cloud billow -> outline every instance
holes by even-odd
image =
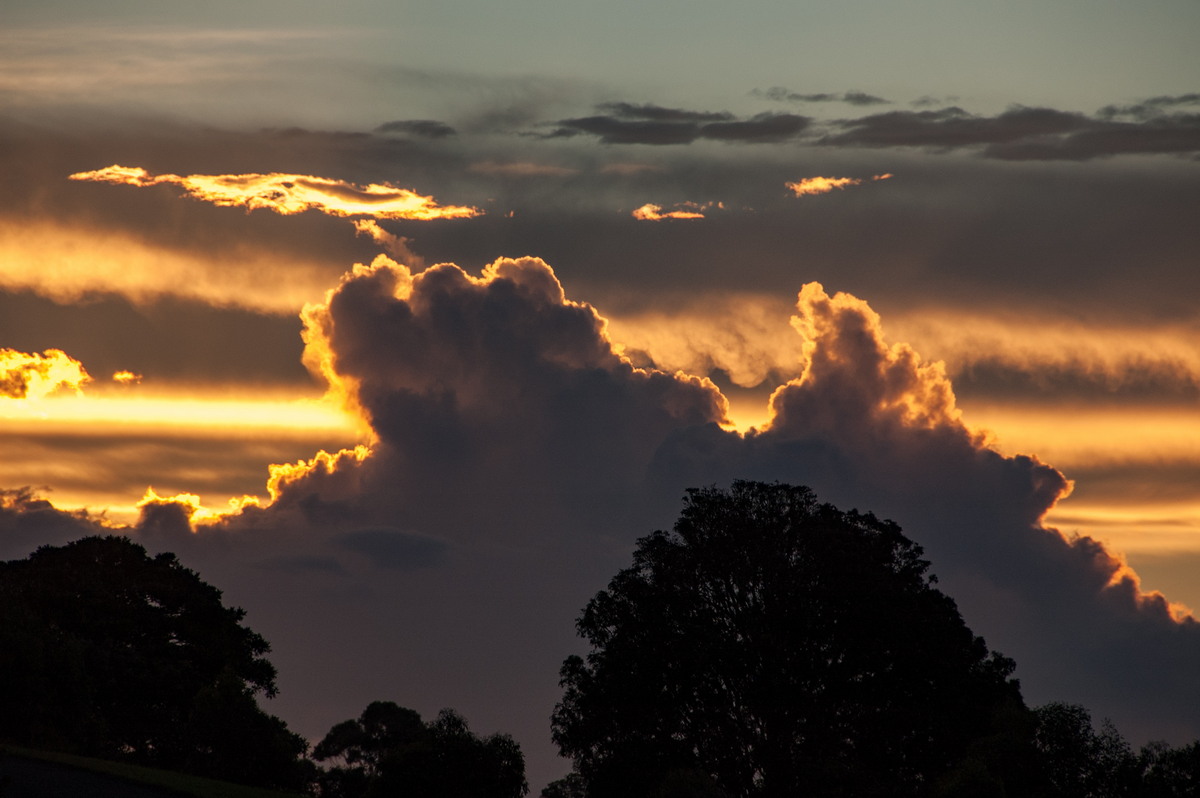
[[[517,734],[542,734],[572,616],[585,596],[602,586],[635,539],[671,522],[684,489],[745,478],[809,484],[823,500],[892,518],[925,548],[945,590],[957,600],[969,624],[995,648],[1016,659],[1025,694],[1034,703],[1061,699],[1085,704],[1135,737],[1200,736],[1200,690],[1193,677],[1200,658],[1200,630],[1157,594],[1145,594],[1119,557],[1091,538],[1066,539],[1041,519],[1071,488],[1064,474],[1032,457],[1001,455],[961,421],[944,367],[884,338],[880,319],[864,301],[810,284],[799,293],[792,325],[803,345],[800,376],[775,389],[770,423],[745,435],[727,429],[725,399],[708,379],[636,368],[620,354],[597,310],[568,298],[551,268],[538,258],[498,259],[476,277],[449,263],[417,273],[382,256],[370,266],[359,266],[305,316],[306,362],[363,414],[375,434],[371,446],[272,469],[271,504],[249,506],[189,535],[184,505],[169,513],[170,500],[148,503],[136,533],[178,550],[253,611],[279,617],[263,629],[311,687],[324,682],[334,654],[355,661],[359,677],[377,685],[396,684],[398,660],[435,680],[450,672],[473,683],[495,684],[498,658],[511,678],[529,680],[529,690],[491,691]],[[76,531],[92,523],[87,517],[63,514],[23,493],[0,507],[0,538],[28,539],[31,525]],[[397,629],[421,643],[392,659],[362,647]],[[302,631],[292,623],[291,605],[306,607],[308,623]]]
[[[930,553],[935,569],[974,627],[1022,665],[1021,675],[1036,700],[1079,700],[1136,730],[1150,703],[1164,720],[1200,730],[1181,694],[1200,699],[1186,664],[1200,658],[1200,630],[1189,620],[1180,625],[1162,596],[1142,594],[1120,558],[1092,539],[1068,540],[1040,520],[1070,488],[1062,473],[1030,457],[1002,457],[962,423],[942,365],[924,362],[910,347],[885,342],[878,317],[865,303],[847,295],[829,296],[815,283],[801,291],[793,325],[807,344],[804,375],[776,389],[770,425],[744,436],[722,429],[723,398],[707,381],[634,369],[616,355],[595,310],[567,299],[549,267],[535,258],[498,261],[477,279],[448,264],[415,276],[384,262],[361,272],[333,293],[326,308],[310,318],[310,346],[353,391],[381,440],[373,456],[355,464],[354,486],[390,485],[394,495],[418,497],[381,503],[419,528],[457,529],[450,536],[487,532],[488,539],[545,540],[594,532],[636,536],[661,519],[684,488],[744,477],[803,482],[837,505],[870,509],[897,520]],[[302,506],[301,496],[333,473],[312,484],[302,477],[283,491],[282,505]],[[1133,660],[1158,661],[1153,682],[1126,669]],[[381,489],[338,497],[352,505],[371,507]],[[471,508],[464,507],[460,490],[471,485]],[[1100,631],[1115,626],[1125,633],[1105,636]]]

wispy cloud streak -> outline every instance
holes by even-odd
[[[440,205],[431,197],[385,183],[372,183],[365,186],[323,177],[293,174],[269,173],[182,176],[171,174],[152,175],[141,167],[114,166],[70,175],[71,180],[113,183],[143,187],[165,184],[180,185],[191,196],[220,206],[245,207],[250,210],[264,208],[283,215],[290,215],[312,210],[335,216],[425,220],[473,217],[483,212],[473,207]]]
[[[816,177],[804,178],[796,182],[787,182],[785,185],[794,192],[795,196],[815,195],[828,193],[836,189],[840,190],[850,186],[860,185],[865,181],[860,178],[814,176]],[[871,181],[880,181],[889,179],[893,177],[891,172],[872,176]]]

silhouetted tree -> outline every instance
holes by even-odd
[[[581,775],[577,773],[571,773],[561,778],[556,780],[547,785],[541,792],[540,798],[587,798],[586,786]]]
[[[737,796],[886,796],[1031,794],[1021,782],[1032,769],[1031,728],[1009,660],[992,652],[966,627],[952,600],[934,588],[921,550],[893,523],[819,503],[809,488],[736,481],[730,490],[692,489],[672,533],[660,531],[639,540],[632,563],[589,602],[576,626],[592,647],[586,658],[568,657],[560,672],[565,695],[553,714],[553,737],[563,754],[572,758],[592,798],[692,794]]]
[[[314,760],[337,762],[319,777],[322,798],[375,798],[379,796],[402,796],[406,798],[519,798],[528,792],[522,752],[511,736],[498,733],[482,739],[470,731],[465,720],[451,710],[443,710],[434,721],[424,723],[417,712],[389,702],[372,702],[357,720],[347,720],[335,725],[313,751]]]
[[[300,788],[308,784],[314,768],[304,757],[308,744],[258,707],[255,695],[274,696],[276,671],[265,657],[270,648],[262,637],[243,625],[244,610],[223,606],[220,593],[167,553],[150,557],[142,547],[123,537],[88,537],[60,547],[43,546],[26,559],[0,563],[0,740],[109,758],[119,758],[261,786]]]
[[[1161,742],[1151,743],[1144,747],[1138,757],[1142,779],[1140,796],[1144,798],[1192,798],[1200,794],[1200,740],[1177,748],[1172,748]]]

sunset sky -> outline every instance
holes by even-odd
[[[572,620],[628,558],[636,538],[673,523],[685,488],[747,478],[807,483],[826,501],[895,519],[921,545],[972,628],[1016,661],[1026,700],[1081,702],[1135,740],[1200,738],[1200,571],[1200,7],[1194,0],[1012,2],[855,0],[825,4],[683,0],[637,3],[218,0],[201,4],[7,0],[0,24],[0,558],[108,528],[180,555],[272,641],[282,694],[267,707],[311,740],[379,698],[431,713],[453,706],[480,732],[511,731],[525,748],[533,790],[568,771],[548,740],[560,662],[579,649]]]

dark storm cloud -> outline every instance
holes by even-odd
[[[551,138],[584,135],[596,136],[605,144],[639,144],[662,145],[689,144],[700,139],[748,143],[777,142],[795,138],[808,127],[810,120],[806,117],[789,114],[764,113],[740,120],[726,112],[700,112],[649,105],[637,105],[621,102],[598,105],[596,109],[607,113],[586,117],[560,120],[556,129],[546,136]]]
[[[889,100],[860,91],[849,91],[842,93],[801,93],[791,91],[783,87],[776,86],[764,90],[756,89],[751,92],[753,95],[780,102],[788,101],[793,102],[818,103],[827,102],[840,102],[857,106],[864,106],[884,104],[890,104]]]
[[[31,487],[0,489],[0,559],[11,559],[25,556],[41,545],[58,545],[91,534],[96,534],[101,528],[98,517],[83,511],[69,512],[56,509],[49,500]]]
[[[1123,154],[1186,154],[1200,152],[1200,114],[1155,114],[1133,121],[1120,121],[1053,109],[1016,106],[993,117],[977,116],[957,107],[920,111],[892,111],[833,123],[834,131],[816,141],[825,146],[876,147],[919,147],[937,150],[980,148],[983,156],[1005,160],[1083,160]]]
[[[448,263],[414,274],[385,260],[357,270],[307,314],[310,363],[320,363],[366,414],[379,441],[371,449],[289,466],[274,485],[274,505],[246,508],[216,527],[188,528],[188,505],[167,499],[147,504],[134,533],[180,556],[252,613],[249,620],[272,641],[298,694],[312,696],[338,667],[353,668],[358,688],[409,700],[437,691],[439,702],[487,707],[548,771],[544,719],[556,697],[555,668],[570,648],[571,617],[621,564],[635,538],[671,523],[684,488],[746,478],[810,484],[823,500],[893,518],[926,549],[944,589],[957,600],[973,629],[1015,660],[1029,701],[1080,701],[1134,737],[1200,735],[1200,690],[1193,677],[1200,658],[1200,633],[1194,623],[1176,624],[1161,597],[1141,595],[1118,559],[1093,539],[1066,539],[1040,522],[1069,484],[1060,472],[1029,457],[1002,457],[960,422],[943,368],[883,339],[879,318],[861,301],[807,285],[798,301],[796,329],[811,346],[805,375],[775,392],[773,424],[746,438],[720,428],[724,404],[711,382],[634,368],[616,354],[596,311],[569,299],[545,262],[526,258],[496,261],[477,278]],[[3,524],[78,530],[88,522],[27,499],[6,505]],[[310,731],[318,735],[347,712],[338,706]],[[311,567],[334,548],[339,566]]]
[[[432,120],[398,120],[385,123],[376,128],[374,132],[381,134],[408,134],[431,139],[439,139],[454,135],[458,132],[451,126],[443,122]]]
[[[298,574],[312,573],[321,574],[333,574],[340,575],[346,572],[340,561],[332,557],[312,555],[295,555],[267,558],[258,564],[262,569]]]
[[[1160,721],[1200,729],[1181,694],[1200,699],[1190,673],[1200,654],[1200,633],[1193,624],[1177,625],[1162,599],[1140,595],[1117,558],[1089,538],[1067,541],[1039,520],[1068,489],[1063,474],[1028,457],[1005,457],[987,448],[957,420],[951,388],[939,366],[925,363],[909,348],[884,342],[877,318],[864,303],[807,286],[800,296],[798,328],[813,347],[805,377],[781,388],[774,397],[775,422],[746,439],[718,428],[718,396],[709,385],[635,371],[615,359],[589,308],[569,303],[545,264],[527,259],[497,263],[480,283],[447,265],[412,278],[385,265],[342,284],[324,312],[312,317],[339,372],[350,379],[382,442],[371,457],[299,477],[284,487],[279,503],[250,519],[258,529],[279,512],[279,523],[292,524],[318,506],[337,504],[359,518],[398,517],[460,540],[562,544],[596,533],[631,535],[669,514],[670,499],[689,485],[720,483],[739,476],[801,482],[839,505],[869,508],[896,520],[929,551],[939,577],[976,629],[1021,664],[1024,683],[1035,700],[1065,699],[1083,702],[1139,734],[1148,730],[1146,708]],[[470,485],[471,507],[461,499]]]
[[[435,566],[443,562],[450,547],[446,541],[430,536],[405,532],[397,529],[378,527],[354,530],[335,537],[332,542],[335,546],[363,555],[376,567],[395,570],[408,570]]]

